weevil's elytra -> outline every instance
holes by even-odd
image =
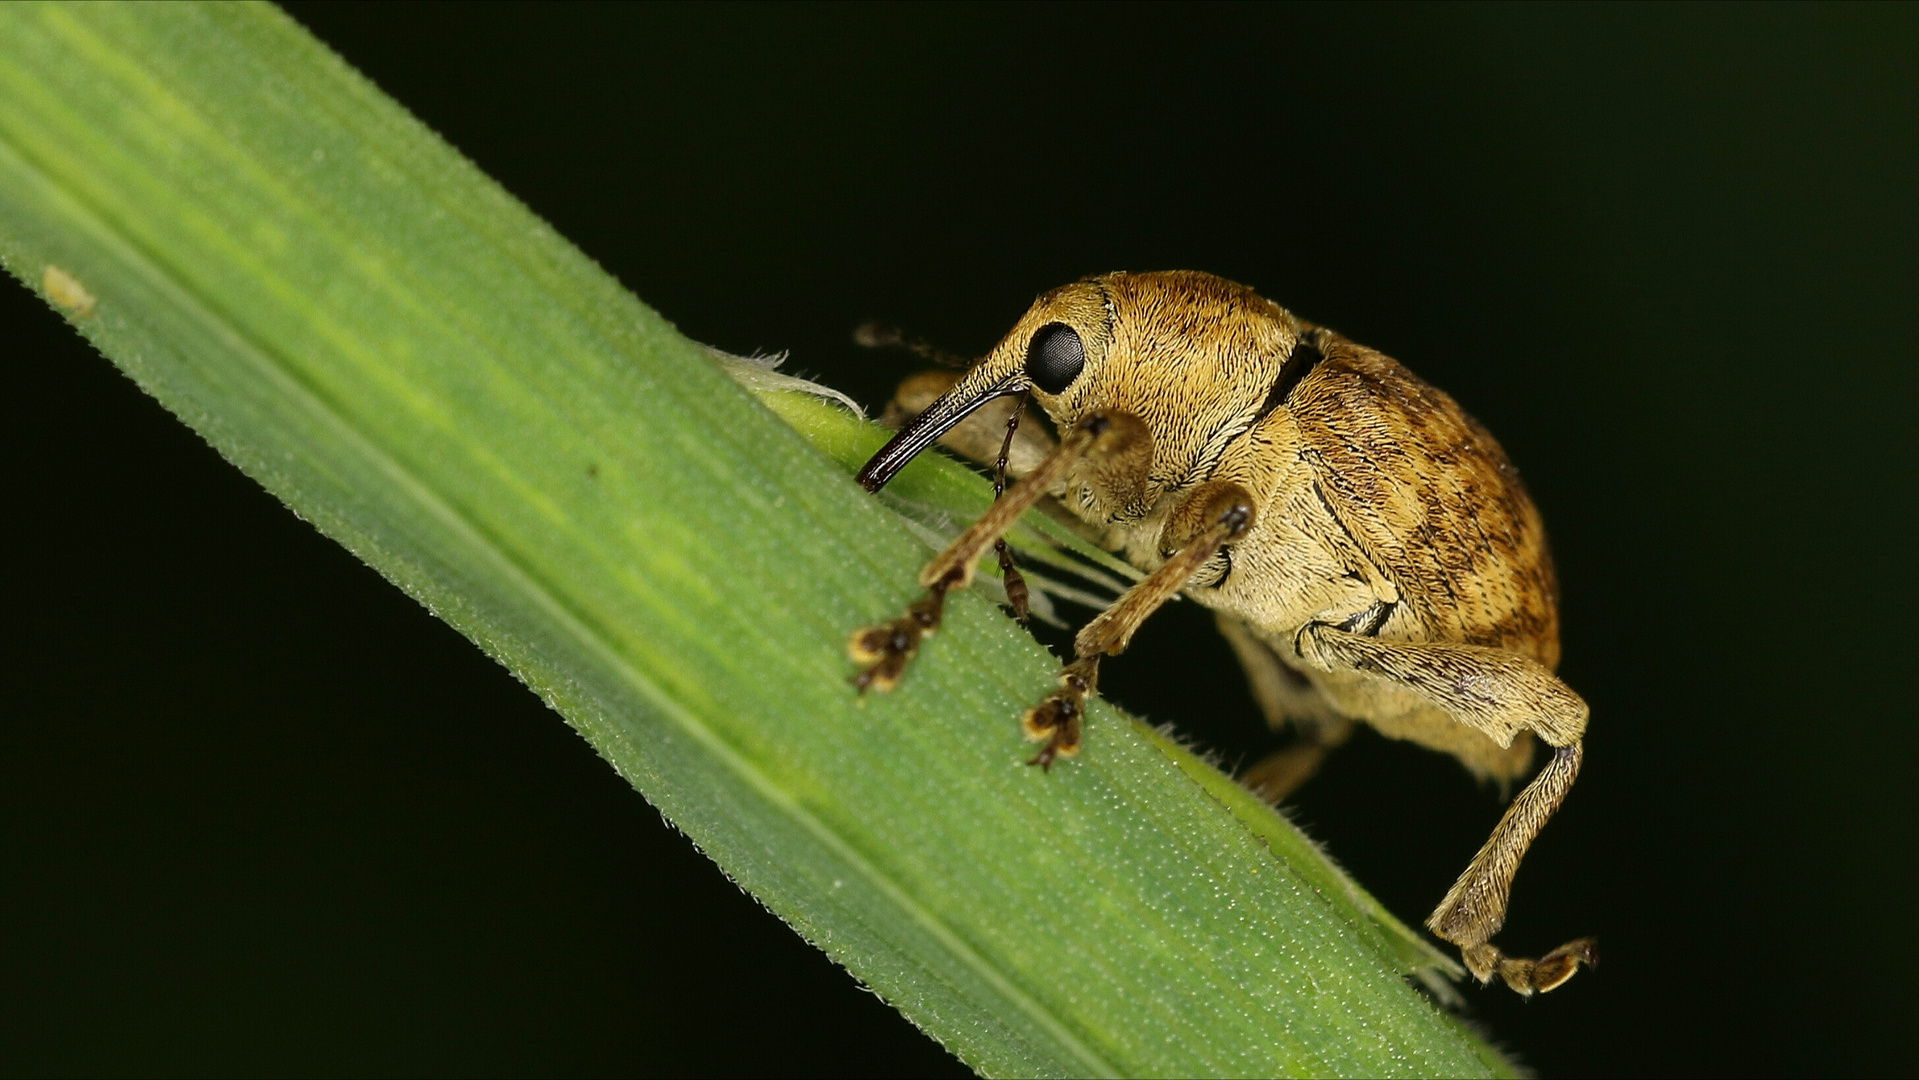
[[[1474,775],[1508,785],[1529,769],[1535,739],[1552,748],[1548,762],[1524,787],[1426,925],[1457,946],[1477,979],[1499,977],[1522,995],[1554,989],[1596,956],[1591,939],[1577,939],[1535,961],[1507,956],[1493,944],[1520,859],[1577,778],[1588,707],[1552,673],[1559,655],[1556,585],[1541,519],[1497,442],[1452,400],[1386,356],[1307,323],[1243,286],[1194,271],[1092,277],[1044,294],[994,349],[906,424],[858,475],[874,491],[917,453],[951,432],[960,450],[1017,478],[980,519],[921,571],[927,594],[900,618],[852,635],[859,691],[893,688],[939,620],[946,592],[966,586],[980,557],[1000,539],[1026,509],[1051,496],[1085,521],[1147,575],[1080,631],[1057,690],[1022,716],[1023,732],[1042,746],[1031,762],[1046,768],[1079,750],[1085,699],[1096,691],[1101,658],[1122,652],[1143,620],[1177,593],[1212,608],[1270,722],[1295,728],[1297,742],[1250,769],[1240,780],[1274,800],[1299,786],[1358,723],[1457,757]],[[1001,441],[965,422],[987,403],[1017,395]],[[1028,397],[1055,422],[1058,441],[1015,430]]]

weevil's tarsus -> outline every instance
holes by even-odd
[[[1523,996],[1548,992],[1564,984],[1581,966],[1596,967],[1598,963],[1596,941],[1591,938],[1582,938],[1558,947],[1537,960],[1507,957],[1492,944],[1482,944],[1462,951],[1469,968],[1483,984],[1495,974],[1510,988]]]
[[[1028,739],[1045,743],[1039,752],[1026,762],[1028,766],[1037,765],[1047,772],[1058,758],[1076,756],[1080,745],[1086,697],[1097,691],[1099,655],[1080,657],[1063,668],[1059,677],[1060,689],[1036,706],[1028,709],[1022,717],[1022,728]]]
[[[862,696],[869,689],[885,692],[896,686],[906,666],[916,654],[922,641],[936,631],[940,623],[949,582],[942,580],[929,587],[927,594],[909,606],[906,613],[895,620],[856,632],[849,640],[848,653],[853,662],[866,666],[849,679]]]
[[[1003,537],[995,541],[994,548],[1008,605],[1017,621],[1023,625],[1029,621],[1030,591],[1024,576],[1016,567],[1010,547]]]

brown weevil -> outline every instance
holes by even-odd
[[[1529,768],[1535,737],[1552,751],[1426,923],[1460,948],[1466,965],[1482,983],[1497,975],[1521,995],[1556,988],[1596,955],[1591,939],[1574,940],[1535,960],[1508,957],[1489,941],[1503,924],[1512,879],[1527,848],[1564,798],[1579,771],[1588,706],[1553,674],[1559,654],[1556,584],[1541,519],[1498,443],[1451,399],[1386,356],[1304,321],[1245,287],[1200,272],[1157,272],[1096,276],[1045,293],[990,353],[954,381],[864,466],[858,480],[875,492],[915,455],[995,399],[1017,396],[996,460],[1018,481],[919,574],[927,594],[898,619],[854,633],[849,646],[860,691],[890,689],[939,620],[945,592],[968,585],[978,562],[1028,507],[1054,497],[1146,575],[1078,632],[1058,689],[1023,715],[1025,734],[1042,745],[1032,763],[1046,767],[1078,751],[1085,698],[1096,691],[1101,657],[1120,653],[1146,617],[1179,593],[1213,610],[1270,721],[1295,727],[1298,741],[1251,769],[1241,780],[1275,801],[1303,781],[1356,724],[1456,756],[1475,776],[1509,784]],[[1057,441],[1028,432],[1009,470],[1015,428],[1029,398],[1053,420]]]

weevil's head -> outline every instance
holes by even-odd
[[[1277,372],[1305,328],[1292,315],[1244,286],[1198,271],[1115,273],[1085,279],[1044,293],[993,350],[867,463],[858,478],[869,490],[877,490],[911,458],[976,409],[997,397],[1030,391],[1033,399],[1062,430],[1097,409],[1122,410],[1143,420],[1151,436],[1152,462],[1145,496],[1149,499],[1193,481],[1257,414]]]

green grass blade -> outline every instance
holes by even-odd
[[[850,483],[843,467],[735,385],[690,342],[283,15],[264,5],[0,5],[0,256],[9,272],[47,295],[99,349],[245,472],[516,672],[739,883],[976,1069],[992,1074],[1477,1075],[1510,1071],[1496,1054],[1409,987],[1403,974],[1431,958],[1292,829],[1158,734],[1104,706],[1093,713],[1082,758],[1048,775],[1026,767],[1014,717],[1049,688],[1056,662],[980,597],[963,595],[898,692],[860,704],[846,685],[845,635],[907,603],[924,549],[894,514]]]

